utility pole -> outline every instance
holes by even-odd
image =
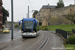
[[[29,5],[28,7],[28,19],[29,17]]]
[[[74,6],[75,4],[75,0],[74,1]]]
[[[12,19],[11,28],[12,28],[11,33],[11,40],[13,40],[13,0],[11,0],[11,21]]]

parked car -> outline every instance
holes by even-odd
[[[3,31],[3,33],[9,33],[11,31],[7,28],[4,28]]]

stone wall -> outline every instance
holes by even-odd
[[[47,24],[52,25],[56,25],[65,24],[69,24],[74,23],[72,21],[68,20],[65,16],[71,13],[74,13],[75,15],[75,5],[71,5],[73,6],[62,7],[64,8],[51,9],[40,9],[39,13],[36,15],[36,19],[40,21],[42,24],[43,25],[49,25]]]
[[[58,24],[69,24],[74,23],[72,21],[68,20],[65,16],[71,13],[75,13],[75,5],[71,6],[69,6],[61,8],[53,9],[51,11],[51,19],[49,23],[52,24],[50,25],[55,25],[56,22],[56,26]],[[57,19],[59,18],[59,20],[55,20],[56,21],[52,23],[51,21],[53,21],[55,17]],[[59,21],[60,21],[60,22],[59,23]],[[54,24],[53,24],[53,23],[54,23]]]
[[[50,11],[50,9],[41,9],[37,15],[36,14],[36,19],[40,21],[41,23],[42,21],[42,25],[47,25],[48,24],[47,20],[48,22]]]
[[[72,12],[73,13],[75,13],[75,5],[71,6],[69,6],[61,8],[59,8],[51,10],[51,17],[54,18],[60,17],[64,15],[66,15]],[[72,9],[71,11],[69,10]]]

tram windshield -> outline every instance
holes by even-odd
[[[33,21],[24,21],[24,29],[32,29],[33,25]]]

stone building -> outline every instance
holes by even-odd
[[[50,10],[55,8],[55,6],[45,5],[43,6],[42,7],[39,12],[35,17],[38,21],[39,19],[39,21],[41,24],[42,25],[48,25],[50,23],[48,22],[50,18]]]
[[[0,0],[0,31],[2,31],[2,22],[3,18],[2,9],[2,0]]]
[[[75,5],[63,7],[64,8],[59,8],[55,9],[56,6],[46,5],[42,6],[42,7],[39,12],[35,17],[38,21],[39,20],[40,23],[42,23],[42,25],[56,25],[65,24],[69,24],[74,23],[72,21],[67,19],[65,16],[66,16],[70,13],[74,13],[75,15]]]

